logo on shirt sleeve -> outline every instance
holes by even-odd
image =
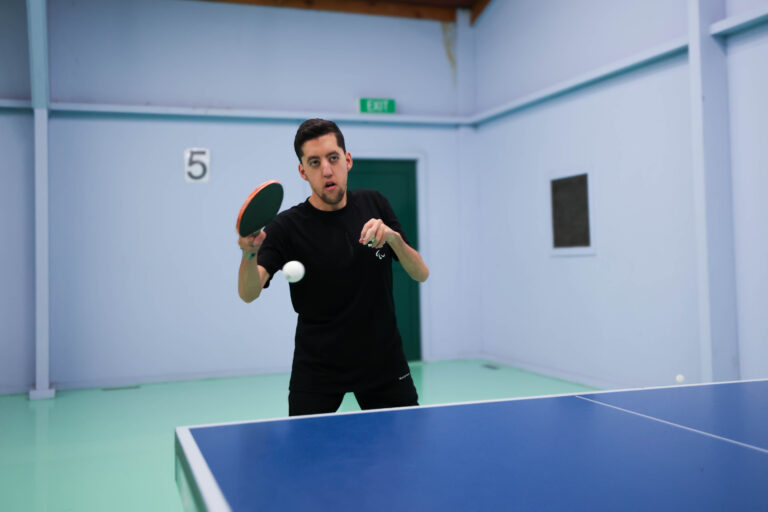
[[[383,260],[386,256],[386,253],[382,247],[381,249],[377,249],[375,254],[376,256],[379,260]]]

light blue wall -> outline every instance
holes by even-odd
[[[510,362],[547,373],[601,386],[669,384],[679,372],[695,380],[699,373],[695,255],[687,67],[684,55],[628,74],[484,126],[478,132],[478,171],[487,184],[481,205],[484,258],[478,277],[482,303],[483,351]],[[551,178],[588,172],[594,209],[590,218],[595,255],[566,257],[552,255],[549,183]]]
[[[23,391],[30,387],[34,379],[34,204],[33,126],[31,112],[24,110],[0,109],[0,212],[0,238],[2,245],[0,252],[0,394]],[[26,6],[24,0],[9,0],[0,3],[0,100],[30,100],[29,54],[27,37]]]
[[[694,382],[700,375],[694,198],[692,181],[689,73],[685,55],[679,55],[473,127],[342,123],[352,157],[419,159],[420,247],[433,273],[421,290],[425,359],[486,356],[553,375],[602,386],[670,384],[679,372]],[[66,388],[287,370],[292,359],[294,319],[285,283],[279,276],[263,298],[247,306],[237,298],[234,217],[246,192],[265,179],[276,178],[287,184],[286,206],[304,199],[309,190],[298,177],[291,143],[298,121],[54,113],[50,125],[51,379],[58,388]],[[438,22],[180,0],[150,1],[48,1],[51,93],[52,101],[350,113],[358,96],[395,97],[401,114],[473,115],[572,79],[686,35],[686,1],[612,2],[605,0],[492,1],[474,26],[460,25],[453,40]],[[768,212],[760,198],[768,156],[765,152],[766,28],[757,28],[728,40],[740,342],[743,377],[768,376],[766,238],[761,235]],[[2,195],[0,228],[13,249],[2,253],[0,393],[26,390],[34,376],[34,289],[32,121],[28,111],[0,110],[0,148],[15,165]],[[548,183],[553,176],[590,172],[595,255],[565,258],[550,254]],[[20,89],[29,98],[28,64],[2,45],[0,61],[14,76],[0,73],[0,100]],[[197,145],[211,149],[212,178],[209,184],[187,184],[183,178],[183,150]],[[729,15],[762,8],[764,0],[728,0]],[[0,35],[26,46],[26,22],[22,19]],[[0,4],[0,12],[23,18],[23,2]],[[448,53],[459,58],[453,70]]]
[[[27,35],[26,5],[24,0],[3,0],[0,4],[0,99],[29,100],[30,94],[29,49]]]
[[[491,2],[476,24],[475,49],[476,88],[477,108],[483,111],[568,80],[678,38],[687,35],[686,0],[619,1],[609,0],[528,0],[500,1]]]
[[[0,252],[0,394],[24,391],[30,387],[34,379],[34,260],[34,173],[32,140],[33,126],[31,112],[0,110],[0,153],[1,157],[0,169],[0,238],[2,245]]]
[[[55,114],[50,126],[51,378],[59,388],[285,370],[291,365],[295,322],[285,283],[279,278],[261,300],[247,306],[236,295],[236,274],[240,256],[235,244],[234,218],[245,195],[261,181],[274,178],[287,184],[286,206],[304,200],[309,190],[298,177],[291,142],[298,122]],[[394,96],[402,113],[455,113],[464,97],[445,50],[456,51],[457,40],[444,40],[440,22],[196,2],[48,2],[52,101],[354,112],[356,96]],[[431,227],[444,218],[457,225],[457,213],[445,199],[457,196],[456,162],[459,146],[455,128],[343,126],[352,155],[419,158],[423,225]],[[456,333],[465,319],[445,308],[462,309],[454,279],[432,278],[421,292],[434,298],[424,309],[424,351],[434,359],[472,351]],[[422,252],[448,255],[429,262],[435,275],[456,275],[457,257],[453,245],[426,227],[421,235]],[[191,185],[182,180],[184,148],[200,146],[211,149],[211,183]]]
[[[764,9],[768,9],[768,0],[726,0],[726,11],[728,16],[734,16],[747,14],[752,11]]]
[[[492,189],[498,201],[482,201],[484,216],[494,226],[483,230],[482,245],[497,247],[500,255],[491,255],[483,268],[490,269],[480,287],[484,351],[516,364],[597,385],[671,384],[677,372],[695,380],[701,377],[701,349],[697,324],[696,231],[692,176],[689,76],[685,57],[678,57],[483,125],[477,133],[475,154],[481,158],[484,176],[498,176],[503,186]],[[478,22],[475,35],[477,102],[480,111],[541,91],[687,34],[686,2],[545,2],[493,2]],[[767,213],[755,194],[765,186],[756,170],[764,160],[760,136],[765,133],[762,105],[766,62],[762,35],[736,36],[730,45],[735,214],[741,359],[743,377],[768,376],[765,312],[765,239],[756,233]],[[551,258],[542,249],[548,235],[547,175],[594,167],[596,256],[570,259]],[[766,8],[765,1],[727,1],[728,15],[740,15]],[[505,245],[496,239],[510,236],[515,241]],[[640,247],[631,237],[641,233]]]
[[[407,114],[453,113],[457,108],[456,79],[445,49],[440,22],[185,0],[137,0],[129,2],[114,0],[80,0],[76,2],[49,2],[51,95],[52,101],[194,106],[300,111],[355,112],[357,97],[396,97],[399,112]]]
[[[278,179],[286,185],[286,207],[305,199],[309,190],[299,177],[292,142],[296,123],[258,123],[77,116],[58,116],[52,120],[50,156],[52,380],[60,387],[76,387],[114,383],[289,370],[292,355],[295,318],[281,274],[258,301],[244,305],[237,296],[236,279],[240,256],[234,226],[237,211],[248,192],[265,179]],[[456,195],[456,153],[453,129],[391,129],[342,124],[352,154],[426,156],[422,171],[429,176],[427,226],[458,222],[448,200]],[[459,318],[449,313],[460,306],[449,299],[459,293],[452,279],[457,262],[455,257],[430,259],[435,278],[422,290],[434,299],[425,313],[429,319],[446,311],[455,319],[432,323],[432,338],[450,340],[432,351],[437,355],[454,350],[450,344]],[[211,150],[211,181],[207,184],[191,184],[184,182],[182,157],[185,147],[203,146]],[[424,230],[421,240],[425,255],[449,253],[453,246],[436,231]]]
[[[768,226],[768,203],[765,198],[768,187],[768,96],[768,27],[763,26],[729,38],[727,43],[732,142],[731,146],[734,206],[735,241],[739,336],[742,378],[768,378]]]

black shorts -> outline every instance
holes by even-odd
[[[397,379],[384,385],[370,390],[354,392],[356,400],[362,410],[412,406],[418,406],[418,395],[409,372],[405,377]],[[293,416],[336,412],[342,402],[345,393],[321,393],[298,391],[291,390],[289,394],[289,415]]]

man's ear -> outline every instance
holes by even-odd
[[[347,152],[345,156],[345,157],[347,164],[347,171],[350,171],[352,168],[353,164],[353,160],[351,154],[352,153]]]
[[[301,177],[303,179],[306,181],[309,181],[305,171],[303,167],[303,164],[300,163],[298,166],[298,170]]]

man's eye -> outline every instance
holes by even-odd
[[[317,160],[310,160],[309,163],[310,166],[314,167],[318,165],[319,161]]]
[[[339,158],[340,157],[333,155],[335,156],[331,156],[329,160],[332,162],[336,162]]]

